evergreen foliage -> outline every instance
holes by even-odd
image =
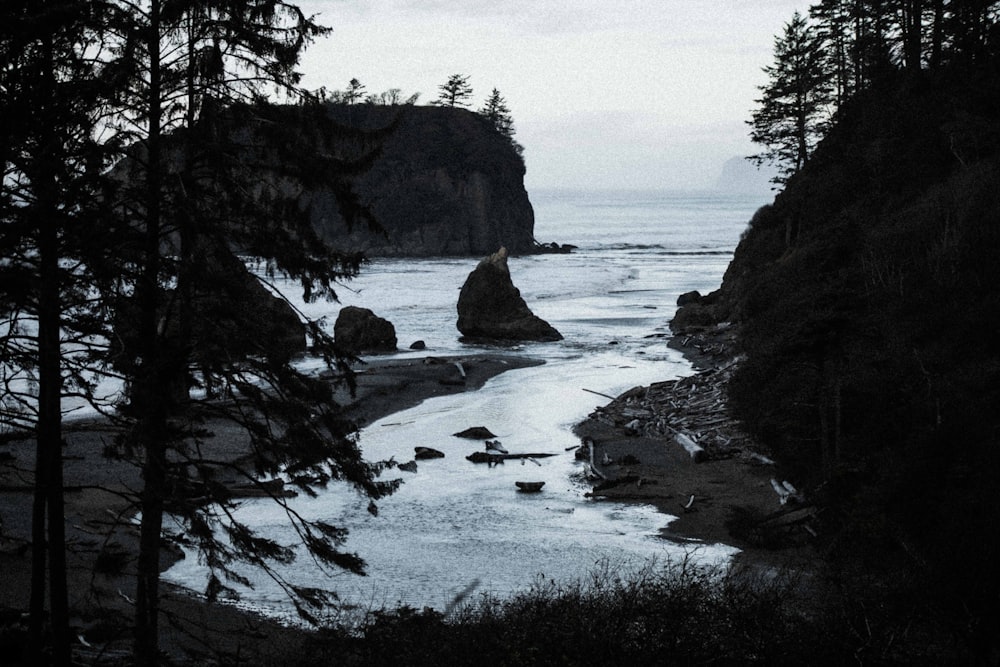
[[[467,107],[471,104],[469,101],[474,91],[468,81],[469,77],[467,75],[455,74],[450,76],[447,82],[439,86],[440,95],[434,104],[453,107]]]
[[[951,628],[960,642],[985,654],[996,648],[986,629],[997,616],[1000,582],[991,573],[1000,548],[993,525],[1000,516],[995,492],[1000,426],[995,408],[1000,402],[1000,361],[995,344],[1000,325],[996,253],[1000,246],[1000,210],[995,193],[1000,187],[1000,50],[988,35],[997,32],[997,3],[978,3],[971,25],[969,4],[956,2],[924,5],[920,19],[905,12],[919,10],[921,3],[900,3],[878,23],[870,14],[866,20],[884,40],[868,51],[888,54],[878,75],[854,78],[828,132],[771,205],[759,211],[742,239],[716,299],[717,318],[739,322],[739,342],[745,356],[728,390],[734,413],[826,507],[826,551],[843,581],[864,575],[886,596],[909,596],[919,590],[942,618],[964,618],[962,627]],[[954,32],[957,21],[978,36],[970,41]],[[919,39],[903,30],[924,26]]]
[[[826,134],[830,120],[851,98],[875,86],[891,85],[901,70],[913,75],[950,64],[981,64],[994,56],[996,49],[996,27],[1000,14],[1000,3],[986,0],[894,0],[888,1],[822,0],[810,8],[808,19],[796,13],[775,42],[775,63],[764,70],[769,76],[750,121],[752,140],[763,147],[762,152],[749,158],[757,163],[769,163],[779,166],[778,183],[782,183],[804,166],[818,141]]]
[[[784,29],[783,35],[775,40],[775,63],[764,69],[769,79],[768,85],[760,87],[763,93],[749,123],[752,129],[751,140],[766,147],[764,152],[752,158],[755,163],[775,165],[778,169],[777,182],[782,183],[806,164],[817,142],[826,129],[833,97],[822,39],[800,14],[796,13]]]
[[[103,24],[102,3],[9,1],[0,10],[0,155],[3,161],[0,201],[0,344],[2,351],[2,386],[0,390],[0,432],[27,430],[34,434],[36,444],[32,536],[32,572],[27,661],[41,662],[45,653],[43,630],[47,592],[52,631],[48,657],[55,664],[70,664],[70,648],[62,487],[62,398],[71,394],[91,399],[96,373],[91,360],[102,348],[98,340],[106,333],[100,305],[93,301],[93,285],[107,275],[109,230],[97,223],[107,212],[101,195],[101,172],[107,165],[115,144],[100,145],[94,138],[108,94],[99,83],[100,63],[91,59],[88,47]]]
[[[322,242],[296,201],[301,188],[321,183],[333,191],[345,221],[376,226],[351,189],[350,180],[369,167],[385,131],[361,132],[339,127],[298,88],[297,60],[304,46],[327,31],[285,2],[89,2],[5,2],[0,14],[0,103],[3,111],[0,150],[5,162],[0,213],[3,333],[3,429],[36,429],[37,460],[30,662],[42,662],[41,631],[48,554],[55,664],[70,662],[63,564],[60,400],[71,393],[87,400],[121,429],[116,452],[141,466],[143,485],[134,498],[141,515],[134,658],[139,665],[158,663],[159,559],[164,514],[168,509],[186,524],[212,571],[208,598],[232,593],[229,582],[244,581],[232,565],[248,562],[277,577],[268,562],[287,562],[294,550],[253,534],[232,517],[233,499],[219,479],[220,465],[205,454],[214,421],[236,422],[248,432],[253,448],[247,464],[230,471],[252,483],[281,472],[288,475],[294,487],[308,494],[330,481],[348,483],[374,502],[396,486],[376,478],[384,466],[363,461],[352,424],[344,422],[330,382],[296,370],[289,362],[308,332],[313,349],[334,375],[351,385],[349,363],[320,325],[284,306],[274,306],[300,344],[261,330],[260,312],[245,307],[247,300],[283,302],[267,294],[236,254],[257,259],[264,280],[280,275],[299,280],[306,299],[335,298],[335,285],[359,272],[363,257],[341,253]],[[364,561],[341,550],[346,532],[332,525],[300,518],[270,486],[260,487],[284,507],[310,555],[322,563],[360,573]],[[125,401],[115,406],[92,392],[100,377],[119,377],[126,386]],[[330,594],[284,586],[307,619]],[[300,104],[277,109],[263,102],[274,91]]]
[[[515,132],[513,118],[505,99],[501,95],[498,89],[494,88],[479,113],[484,117],[489,120],[500,134],[508,138],[519,155],[523,155],[523,147],[514,138]]]
[[[349,104],[354,104],[362,100],[365,95],[365,87],[358,79],[354,78],[350,80],[350,81],[347,89],[343,92],[342,98],[344,103]]]

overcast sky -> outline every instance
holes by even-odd
[[[302,64],[308,88],[343,89],[356,77],[371,94],[398,87],[406,94],[422,93],[418,103],[427,104],[438,98],[439,88],[453,73],[467,75],[474,91],[473,108],[478,109],[495,86],[510,106],[519,142],[525,147],[526,188],[712,188],[726,160],[755,152],[745,124],[765,79],[761,69],[773,60],[773,39],[796,10],[806,11],[808,0],[357,0],[302,0],[299,5],[334,32],[308,49]]]

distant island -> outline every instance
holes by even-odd
[[[715,190],[730,193],[768,195],[769,200],[775,187],[772,180],[776,172],[772,169],[765,167],[758,167],[744,157],[734,156],[724,163],[720,174],[714,185]]]

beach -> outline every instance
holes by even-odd
[[[65,447],[66,503],[70,587],[78,652],[127,655],[134,579],[132,575],[138,530],[122,491],[139,488],[139,473],[134,467],[101,456],[108,434],[95,422],[74,423]],[[678,518],[663,531],[665,538],[684,543],[728,543],[745,549],[753,546],[735,540],[727,525],[735,506],[766,514],[779,506],[769,481],[773,473],[767,466],[756,466],[736,457],[697,462],[681,447],[665,438],[639,436],[610,419],[590,419],[576,428],[583,443],[593,442],[595,461],[612,463],[596,466],[608,479],[595,483],[595,497],[617,501],[649,503]],[[435,396],[474,391],[501,372],[543,363],[530,356],[483,355],[403,359],[375,358],[358,368],[356,395],[341,397],[348,416],[362,426]],[[200,659],[219,653],[234,653],[265,662],[301,640],[299,629],[288,628],[228,605],[209,605],[189,591],[164,585],[162,648],[172,655]],[[0,557],[5,583],[0,589],[0,613],[5,624],[16,624],[27,607],[30,571],[31,445],[6,443],[0,475],[3,527]],[[237,460],[246,452],[245,436],[231,425],[213,424],[213,456]],[[118,553],[123,564],[118,572],[99,566],[95,574],[96,561]],[[160,559],[164,570],[183,554],[168,542]],[[627,404],[628,396],[598,410],[613,414],[615,403]]]
[[[111,435],[98,420],[79,420],[67,423],[64,464],[67,541],[68,581],[77,655],[127,656],[130,646],[129,630],[135,586],[134,567],[138,544],[138,525],[133,522],[133,510],[123,493],[140,488],[140,472],[132,465],[102,455]],[[459,357],[429,357],[405,360],[372,357],[356,367],[357,387],[353,397],[344,389],[339,397],[348,418],[361,426],[432,397],[477,390],[490,378],[508,370],[542,363],[530,357],[471,355]],[[283,653],[283,640],[297,643],[300,630],[288,628],[225,604],[209,605],[189,591],[162,584],[161,648],[172,656],[203,657],[236,652],[265,663]],[[17,656],[16,642],[28,608],[31,569],[30,528],[33,482],[34,443],[5,441],[0,446],[0,542],[0,628],[10,629],[0,634],[10,646],[0,646],[0,656]],[[207,425],[215,434],[210,446],[213,458],[237,461],[249,451],[246,434],[232,424],[217,422]],[[161,570],[165,570],[183,555],[176,545],[167,541],[161,553]],[[120,561],[120,569],[107,564],[109,560]]]

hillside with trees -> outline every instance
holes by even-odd
[[[779,164],[784,190],[752,218],[719,290],[689,309],[677,321],[735,324],[741,361],[728,389],[731,410],[824,508],[820,547],[845,585],[856,589],[901,621],[929,612],[943,630],[978,651],[995,650],[1000,588],[995,566],[1000,550],[996,529],[1000,506],[995,489],[1000,469],[1000,288],[1000,197],[1000,42],[998,2],[821,2],[806,20],[797,14],[776,41],[775,62],[750,126],[763,150],[756,160]]]

